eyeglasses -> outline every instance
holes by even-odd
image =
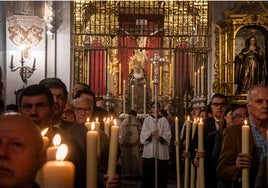
[[[67,110],[62,113],[65,114],[67,116],[73,115],[74,112],[71,110]]]
[[[75,107],[74,110],[79,113],[81,113],[83,111],[87,113],[90,113],[91,112],[91,108],[87,108]]]
[[[242,119],[243,118],[244,119],[248,117],[250,115],[247,113],[243,114],[237,114],[232,116],[232,119],[235,119],[233,120],[238,119]]]
[[[221,106],[219,107],[225,107],[226,105],[226,103],[225,102],[219,103],[215,103],[217,102],[211,104],[216,107],[217,107]]]

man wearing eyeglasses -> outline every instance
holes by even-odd
[[[249,154],[243,153],[241,152],[242,134],[242,125],[238,126],[235,126],[225,129],[223,133],[222,147],[217,168],[217,172],[218,176],[226,182],[230,183],[233,188],[237,188],[241,187],[241,172],[243,168],[248,168],[250,172],[249,177],[249,187],[254,187],[256,176],[259,169],[260,163],[267,155],[267,140],[266,136],[268,127],[267,125],[268,119],[268,86],[262,85],[255,85],[250,88],[248,92],[247,101],[247,106],[249,114],[249,119],[250,131],[248,143],[249,147]],[[263,186],[267,188],[267,184]]]
[[[214,147],[216,131],[220,128],[219,122],[222,118],[224,114],[224,110],[227,103],[227,99],[226,98],[223,94],[217,94],[219,93],[215,94],[214,94],[211,100],[211,107],[213,115],[213,117],[207,119],[204,123],[204,151],[200,151],[197,149],[198,143],[198,138],[197,131],[196,131],[193,139],[190,145],[189,152],[190,150],[191,160],[192,160],[194,165],[197,167],[199,166],[199,160],[200,158],[204,158],[205,171],[205,187],[208,188],[213,188],[217,187],[216,166],[215,166],[211,163],[212,159],[212,152]]]

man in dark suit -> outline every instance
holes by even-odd
[[[190,148],[189,148],[191,159],[194,165],[194,166],[198,167],[199,165],[199,160],[200,158],[204,158],[205,171],[205,187],[208,188],[215,188],[217,184],[216,169],[216,167],[211,163],[212,159],[212,152],[214,147],[215,141],[215,136],[216,132],[219,128],[219,122],[222,117],[223,117],[224,109],[227,103],[227,101],[226,97],[222,94],[214,94],[211,100],[211,108],[213,113],[213,117],[206,119],[206,120],[204,124],[204,151],[201,151],[197,150],[198,142],[198,138],[197,131],[196,131],[193,139],[190,144]]]
[[[222,147],[217,168],[217,174],[222,180],[231,184],[233,188],[237,188],[241,187],[241,172],[243,168],[250,168],[250,178],[249,176],[250,183],[249,187],[254,187],[255,180],[258,170],[260,162],[267,154],[267,142],[265,138],[266,132],[266,123],[268,119],[268,87],[263,85],[257,85],[251,87],[248,92],[247,101],[247,106],[249,113],[250,134],[249,141],[249,154],[241,153],[242,137],[242,126],[235,126],[225,129],[223,133],[223,138]]]

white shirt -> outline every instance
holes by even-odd
[[[143,124],[140,137],[141,144],[143,144],[144,145],[142,157],[147,158],[151,158],[155,157],[155,153],[154,148],[155,141],[153,138],[151,141],[147,140],[151,135],[152,132],[156,130],[155,120],[152,116],[148,116],[144,121]],[[162,144],[158,141],[156,141],[158,146],[158,153],[157,158],[161,160],[168,160],[169,158],[169,147],[171,136],[171,132],[168,120],[166,118],[162,117],[158,119],[157,126],[159,137],[161,137],[167,142],[163,144]]]

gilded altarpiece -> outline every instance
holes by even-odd
[[[245,100],[246,91],[239,92],[239,85],[237,75],[238,68],[237,63],[237,58],[244,52],[244,54],[248,53],[243,51],[248,44],[250,38],[254,37],[256,41],[256,44],[261,51],[263,66],[258,70],[262,70],[264,72],[257,71],[254,77],[259,79],[254,83],[263,83],[267,84],[267,73],[268,51],[268,10],[262,2],[238,2],[234,8],[234,9],[225,11],[225,18],[216,24],[216,32],[215,30],[216,38],[216,60],[214,65],[216,70],[215,79],[216,80],[213,85],[214,92],[222,93],[234,100]],[[245,62],[242,62],[241,66],[246,66]],[[243,78],[245,80],[246,76],[244,73]],[[246,84],[244,80],[242,84]],[[255,66],[259,66],[257,63]]]

